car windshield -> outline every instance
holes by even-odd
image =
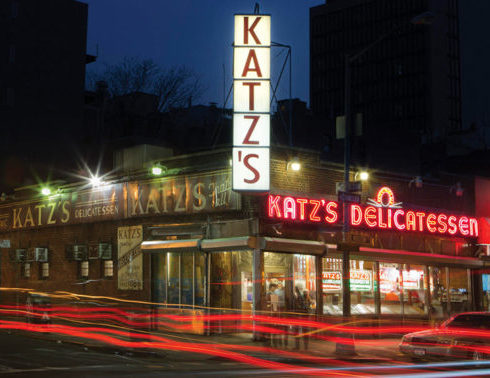
[[[450,321],[445,324],[445,328],[464,328],[485,329],[490,329],[490,316],[483,314],[463,314],[455,317]]]

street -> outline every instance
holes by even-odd
[[[446,363],[423,363],[416,366],[399,356],[394,361],[385,357],[397,355],[393,348],[379,349],[375,352],[380,358],[368,358],[361,356],[338,360],[324,360],[314,363],[276,355],[264,356],[264,361],[286,364],[292,368],[287,372],[269,368],[264,364],[263,368],[227,360],[223,357],[201,356],[189,352],[163,351],[155,352],[149,349],[142,351],[105,346],[90,346],[65,339],[61,341],[51,335],[31,335],[16,331],[11,332],[1,331],[0,336],[0,374],[9,374],[19,377],[104,377],[113,376],[146,377],[155,376],[172,377],[176,376],[189,377],[199,376],[230,377],[276,376],[281,377],[314,375],[315,376],[363,376],[384,375],[437,377],[478,375],[483,376],[488,375],[489,371],[483,369],[483,365],[468,365],[464,362],[453,365]],[[315,356],[315,350],[310,353]]]

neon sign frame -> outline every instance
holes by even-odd
[[[368,202],[368,206],[357,204],[350,204],[348,208],[349,214],[349,223],[351,227],[369,229],[424,233],[448,236],[455,236],[467,238],[472,237],[478,237],[479,231],[479,224],[476,218],[463,215],[457,215],[440,212],[429,212],[418,210],[405,209],[401,208],[401,202],[396,203],[394,195],[390,188],[382,187],[375,199]],[[288,222],[331,225],[340,225],[342,211],[340,205],[335,201],[319,198],[312,198],[275,195],[271,194],[267,196],[267,218],[276,219]]]

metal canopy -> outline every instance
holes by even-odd
[[[236,237],[216,239],[195,239],[144,241],[141,246],[143,251],[154,252],[202,251],[209,252],[260,249],[265,251],[300,254],[337,256],[343,253],[336,250],[336,245],[328,244],[318,241],[303,240],[268,237],[258,237],[247,236],[243,237]],[[484,262],[477,258],[425,253],[402,250],[395,250],[376,248],[360,247],[358,251],[351,253],[351,258],[359,258],[374,261],[379,261],[403,263],[433,265],[439,265],[472,268],[482,267]]]
[[[482,261],[476,258],[459,256],[452,256],[437,254],[399,250],[386,249],[378,248],[360,247],[358,251],[350,253],[351,258],[357,258],[372,261],[377,261],[399,263],[431,265],[440,265],[457,267],[472,268],[483,267]],[[328,255],[334,255],[341,256],[342,252],[336,250],[335,246],[328,248]]]

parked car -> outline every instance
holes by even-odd
[[[455,359],[460,358],[478,360],[486,359],[490,358],[490,312],[465,312],[453,316],[436,328],[407,334],[403,336],[402,340],[399,346],[399,350],[403,353],[415,359]]]

